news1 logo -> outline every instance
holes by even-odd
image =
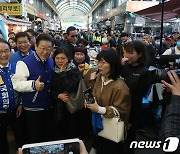
[[[149,149],[153,148],[157,149],[161,147],[161,145],[163,145],[163,146],[162,147],[164,152],[172,152],[176,151],[177,147],[178,149],[179,139],[176,137],[168,137],[163,143],[163,144],[162,143],[161,141],[142,141],[136,142],[138,141],[132,141],[130,145],[130,148],[138,148],[140,149],[145,148]]]
[[[178,149],[179,139],[176,137],[170,137],[166,139],[163,145],[163,151],[166,152],[172,152],[176,151],[177,147]]]

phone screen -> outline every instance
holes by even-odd
[[[73,142],[71,143],[64,143],[49,145],[39,146],[27,148],[23,149],[23,154],[79,154],[80,152],[80,147],[79,142]]]

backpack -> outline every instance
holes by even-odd
[[[171,55],[176,55],[175,51],[175,47],[172,47],[171,50]]]

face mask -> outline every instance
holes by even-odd
[[[180,41],[177,41],[177,47],[180,48]]]

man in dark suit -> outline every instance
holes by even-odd
[[[76,28],[72,26],[71,26],[67,29],[66,34],[67,32],[67,39],[66,43],[61,46],[65,48],[69,51],[69,55],[70,59],[73,59],[73,52],[74,46],[76,46],[77,39],[78,37],[78,33]]]
[[[66,39],[67,38],[66,42],[61,45],[63,47],[67,49],[69,53],[69,57],[71,61],[73,58],[74,53],[73,55],[74,50],[73,52],[75,46],[77,46],[77,43],[76,45],[78,38],[78,32],[76,28],[72,26],[70,26],[69,28],[68,26],[67,32],[66,30],[67,35]],[[85,59],[85,63],[86,61],[89,65],[90,62],[90,59],[88,55],[86,55]]]

